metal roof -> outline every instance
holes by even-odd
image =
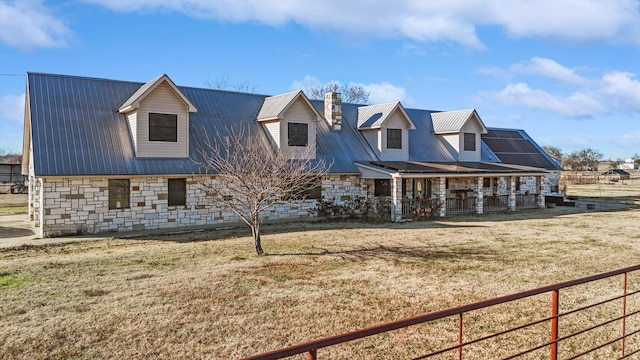
[[[502,163],[523,165],[551,170],[562,170],[561,166],[545,152],[538,145],[524,130],[511,129],[489,128],[487,134],[482,135],[482,140],[499,159]]]
[[[207,141],[215,141],[217,134],[226,135],[232,130],[242,128],[262,138],[266,152],[269,145],[264,127],[255,119],[277,115],[298,96],[302,96],[318,115],[324,112],[323,100],[310,101],[299,91],[272,97],[262,95],[189,87],[176,87],[199,111],[189,114],[189,158],[136,158],[126,116],[117,111],[134,94],[143,94],[144,83],[36,73],[28,73],[27,77],[30,132],[25,134],[25,140],[31,138],[33,145],[33,164],[36,176],[101,176],[177,174],[184,175],[203,173],[203,169],[198,165],[203,160],[200,154]],[[455,152],[448,143],[434,133],[433,112],[427,110],[405,109],[397,102],[375,106],[342,103],[342,130],[333,132],[325,120],[317,121],[317,157],[331,164],[330,173],[360,173],[354,162],[375,162],[380,160],[358,129],[361,114],[367,111],[393,110],[398,105],[417,129],[409,132],[409,160],[418,162],[443,163],[455,162]],[[544,153],[522,130],[519,136],[532,142],[538,153],[515,154],[512,158],[489,136],[483,138],[482,159],[519,165],[542,164],[528,159]],[[515,136],[512,130],[506,130],[502,137],[512,140]],[[494,135],[501,129],[492,129]]]
[[[445,162],[441,163],[421,162],[385,161],[383,162],[379,161],[377,162],[369,162],[368,164],[392,170],[401,173],[441,174],[496,174],[519,173],[546,173],[543,169],[509,164],[476,162]]]
[[[456,133],[460,132],[462,128],[473,115],[478,122],[485,133],[486,128],[477,113],[474,109],[469,109],[467,110],[450,111],[440,112],[434,112],[432,115],[434,132],[437,134]]]
[[[197,112],[197,110],[193,104],[181,92],[169,77],[165,74],[164,74],[144,84],[121,105],[119,109],[120,112],[126,112],[137,108],[140,101],[161,83],[166,82],[180,99],[185,103],[188,108],[189,112]]]
[[[380,128],[381,126],[395,110],[400,110],[403,115],[408,122],[410,129],[415,129],[415,125],[412,121],[399,101],[388,103],[364,106],[358,107],[358,117],[357,128],[361,130]]]

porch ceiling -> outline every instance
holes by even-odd
[[[408,161],[410,162],[398,161],[377,161],[373,162],[365,162],[362,164],[395,171],[399,173],[410,174],[500,174],[544,174],[548,172],[544,169],[510,164],[481,162],[447,162],[437,163]]]

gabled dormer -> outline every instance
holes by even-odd
[[[408,131],[416,128],[400,102],[382,104],[358,107],[358,129],[378,156],[381,161],[407,161],[409,157],[409,140]]]
[[[477,162],[481,161],[481,134],[486,134],[488,131],[477,113],[474,109],[456,111],[440,112],[431,114],[435,134],[440,136],[450,144],[457,153],[458,161],[468,161]]]
[[[308,158],[315,159],[316,155],[316,143],[317,123],[322,117],[301,90],[266,98],[258,114],[257,121],[264,126],[272,141],[282,152],[291,158]]]
[[[143,85],[126,100],[119,108],[119,112],[125,115],[127,119],[133,142],[136,157],[162,157],[183,158],[189,156],[189,114],[198,111],[195,107],[165,73],[159,77]]]

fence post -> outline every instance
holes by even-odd
[[[557,356],[558,350],[557,346],[558,334],[558,330],[559,296],[559,289],[557,289],[552,291],[552,307],[551,330],[550,360],[557,360]]]
[[[308,360],[316,360],[317,358],[317,350],[315,349],[308,351]]]
[[[459,316],[459,331],[458,338],[459,342],[458,353],[458,359],[461,360],[462,360],[462,354],[463,334],[463,313],[460,313]]]
[[[621,347],[622,357],[625,357],[625,348],[626,328],[626,324],[627,292],[627,274],[625,271],[624,276],[623,294],[622,325],[622,332]]]

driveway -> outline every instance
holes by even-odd
[[[27,220],[28,216],[25,214],[20,215],[10,215],[0,216],[0,248],[10,248],[28,245],[39,245],[54,244],[102,239],[106,237],[100,236],[78,236],[70,237],[40,238],[37,237],[35,228],[31,222]]]

